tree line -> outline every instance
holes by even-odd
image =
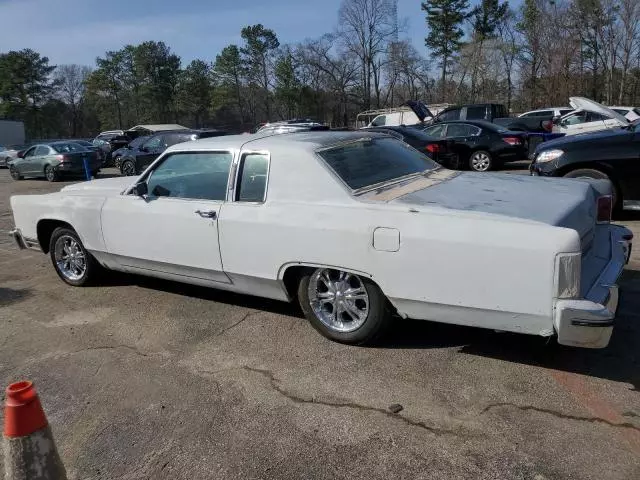
[[[90,136],[104,129],[126,128],[141,123],[179,123],[192,127],[220,127],[244,132],[263,122],[307,116],[336,126],[353,125],[357,112],[399,105],[412,98],[431,103],[501,102],[514,112],[537,107],[566,105],[569,95],[587,96],[603,103],[636,105],[640,91],[640,2],[636,0],[526,0],[515,9],[502,0],[480,0],[472,6],[468,0],[416,0],[416,13],[421,9],[425,19],[425,52],[420,52],[404,37],[407,23],[397,17],[397,0],[342,0],[334,32],[293,44],[281,44],[276,32],[260,24],[242,27],[240,45],[228,45],[210,59],[195,59],[186,64],[164,42],[148,41],[103,54],[92,67],[72,64],[52,66],[47,58],[30,49],[0,53],[0,118],[24,120],[30,138]]]

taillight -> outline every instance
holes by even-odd
[[[613,199],[611,195],[606,195],[604,196],[600,196],[597,200],[597,215],[596,219],[597,223],[610,223],[612,215]]]
[[[71,158],[65,155],[56,155],[56,159],[60,161],[62,163],[71,161]]]
[[[519,145],[522,143],[520,138],[518,137],[503,137],[503,141],[511,145]]]
[[[430,153],[436,153],[440,152],[440,145],[436,144],[429,144],[424,148]]]
[[[553,121],[551,120],[545,120],[547,121],[542,121],[541,124],[542,128],[548,132],[552,132],[553,126]]]

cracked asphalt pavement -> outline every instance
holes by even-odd
[[[47,256],[31,251],[18,251],[3,233],[0,238],[0,377],[3,385],[24,378],[35,381],[70,479],[274,479],[278,478],[449,479],[639,479],[640,471],[640,251],[637,247],[623,279],[619,317],[610,347],[594,351],[559,347],[540,338],[424,322],[398,320],[382,347],[372,348],[350,347],[326,341],[308,324],[294,305],[135,276],[107,275],[100,287],[70,288],[58,279]],[[40,180],[12,181],[6,170],[0,170],[0,232],[13,227],[8,200],[11,194],[50,192],[63,186]],[[640,216],[627,215],[623,221],[640,237]]]

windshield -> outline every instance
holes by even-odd
[[[151,137],[149,136],[140,136],[130,142],[129,145],[132,148],[136,148],[141,145],[148,139]]]
[[[371,137],[357,140],[353,142],[321,150],[317,153],[339,177],[352,189],[357,190],[410,175],[438,168],[437,164],[424,155],[400,141],[389,137]]]

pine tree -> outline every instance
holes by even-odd
[[[468,9],[469,7],[468,0],[428,0],[422,3],[422,10],[426,12],[426,21],[429,28],[429,33],[425,40],[425,44],[431,51],[431,58],[438,59],[441,70],[441,77],[442,101],[446,101],[446,83],[447,71],[452,61],[461,48],[463,34],[462,23],[469,15]]]

